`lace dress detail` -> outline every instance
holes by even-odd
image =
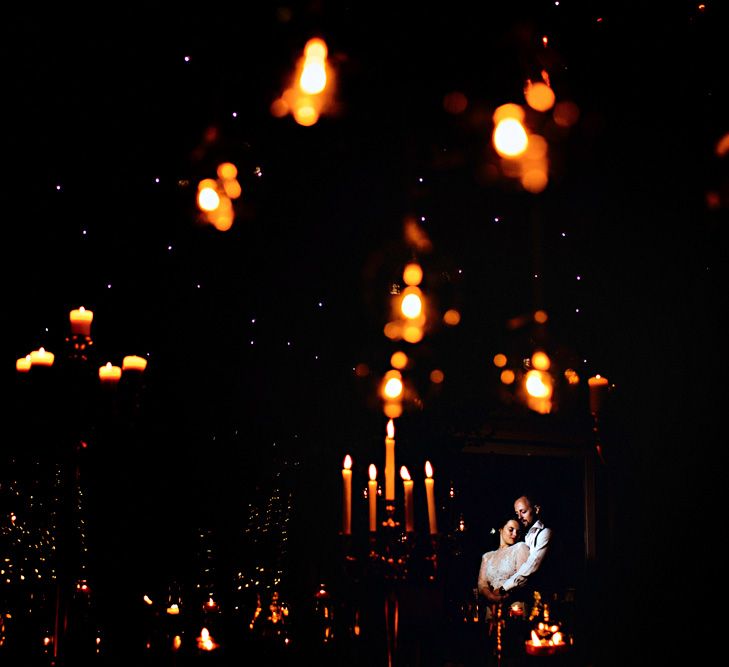
[[[493,589],[497,589],[513,575],[519,567],[529,556],[529,547],[523,542],[518,542],[513,545],[483,554],[479,575],[479,588],[483,585],[488,585]]]

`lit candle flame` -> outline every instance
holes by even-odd
[[[376,468],[374,464],[370,464],[369,469],[369,479],[373,481],[376,480],[376,475],[377,473]]]
[[[386,430],[387,436],[388,438],[393,439],[395,434],[395,432],[394,423],[392,419],[390,419],[387,424]]]
[[[433,475],[433,469],[431,464],[430,461],[426,461],[425,466],[425,473],[428,478],[431,478]]]
[[[408,470],[407,470],[406,466],[402,466],[400,470],[400,474],[402,479],[405,480],[411,480],[411,477]]]
[[[352,465],[352,460],[351,456],[347,453],[344,460],[343,467],[348,470],[351,469]]]

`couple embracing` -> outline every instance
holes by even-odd
[[[518,594],[519,599],[525,600],[534,590],[538,590],[543,580],[545,558],[549,552],[552,539],[552,530],[545,525],[541,518],[541,506],[533,495],[522,495],[515,500],[514,507],[515,515],[500,523],[498,530],[499,540],[499,548],[483,553],[478,578],[478,591],[491,602],[497,604]],[[519,541],[523,533],[524,541]]]

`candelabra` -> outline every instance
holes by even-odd
[[[103,437],[107,419],[115,414],[115,386],[120,380],[122,368],[108,364],[96,373],[90,362],[95,347],[90,331],[93,312],[81,308],[70,312],[71,333],[64,338],[65,347],[56,364],[56,355],[41,347],[15,362],[18,378],[17,407],[23,426],[18,435],[26,445],[26,449],[39,464],[53,466],[56,478],[53,498],[49,499],[53,519],[54,611],[53,630],[48,640],[54,665],[70,664],[99,654],[100,644],[96,599],[97,570],[92,573],[89,534],[89,495],[91,478],[87,474],[97,439]],[[123,364],[127,377],[122,383],[132,394],[136,406],[140,377],[147,361],[137,357],[126,357]],[[98,533],[101,526],[96,523],[90,531]]]
[[[366,634],[384,630],[385,650],[388,667],[393,667],[398,661],[401,620],[405,622],[403,600],[412,598],[414,592],[418,590],[418,596],[433,608],[438,608],[439,604],[433,604],[432,595],[438,595],[443,542],[438,534],[422,534],[412,530],[406,530],[404,524],[398,518],[398,507],[394,501],[385,501],[384,518],[374,531],[370,531],[364,540],[353,540],[351,534],[340,534],[341,540],[344,581],[343,592],[353,606],[349,611],[355,617],[356,635],[361,631]],[[365,628],[360,629],[360,621]]]

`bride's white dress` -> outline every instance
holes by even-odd
[[[529,556],[529,546],[523,542],[518,542],[513,545],[484,553],[482,557],[478,580],[479,590],[486,584],[492,589],[497,589],[512,576]]]

